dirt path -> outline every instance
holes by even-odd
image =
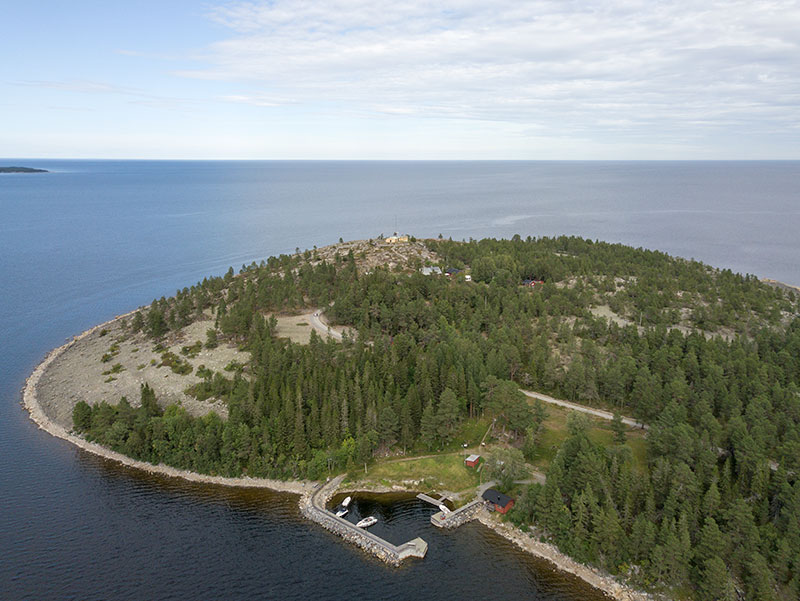
[[[544,394],[520,389],[522,393],[531,398],[539,399],[544,402],[552,404],[576,411],[584,413],[607,420],[612,421],[614,417],[613,413],[606,411],[585,406],[569,401],[554,398]],[[633,427],[648,430],[648,426],[632,418],[626,417],[620,418],[624,424]]]
[[[385,461],[384,463],[396,463],[412,461],[422,459],[441,457],[459,454],[463,452],[469,451],[469,449],[465,449],[464,451],[457,451],[446,453],[440,453],[424,455],[404,457]]]
[[[330,336],[336,340],[341,341],[343,337],[342,333],[337,331],[329,326],[328,324],[323,322],[320,309],[312,313],[308,316],[312,327],[322,334],[323,337]]]

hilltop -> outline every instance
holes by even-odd
[[[359,273],[367,273],[379,267],[386,268],[393,271],[402,271],[407,272],[428,265],[437,265],[443,260],[426,245],[425,241],[410,237],[407,241],[397,242],[387,242],[390,238],[379,237],[372,239],[348,241],[298,253],[303,260],[312,266],[316,266],[323,262],[332,263],[345,258],[352,254]]]

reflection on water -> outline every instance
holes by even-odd
[[[453,531],[436,529],[428,519],[438,509],[408,493],[348,493],[353,498],[347,518],[351,523],[373,514],[379,522],[369,530],[397,545],[419,536],[430,544],[426,559],[406,562],[400,569],[390,567],[300,516],[296,495],[260,489],[245,489],[190,482],[136,470],[76,449],[79,469],[100,489],[99,496],[114,504],[113,534],[99,537],[102,545],[117,561],[142,561],[141,556],[153,552],[149,545],[159,545],[157,555],[163,559],[185,558],[178,570],[171,560],[172,580],[185,586],[187,579],[208,595],[222,585],[214,580],[233,565],[262,574],[253,581],[237,585],[245,596],[259,594],[261,578],[271,578],[269,589],[285,598],[301,598],[296,592],[326,586],[325,598],[344,599],[357,595],[367,598],[409,598],[421,587],[440,598],[507,598],[510,594],[544,600],[600,600],[606,597],[573,576],[555,569],[551,564],[519,551],[513,544],[478,523],[469,523]],[[330,507],[338,504],[348,495],[340,494],[331,499]],[[151,565],[149,569],[160,573],[165,567]],[[294,577],[285,570],[296,569]]]

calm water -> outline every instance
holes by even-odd
[[[740,271],[800,284],[800,163],[536,163],[136,162],[50,161],[13,159],[0,163],[40,166],[54,172],[42,175],[0,175],[0,336],[4,351],[0,356],[0,599],[125,599],[248,598],[403,599],[422,594],[439,599],[525,598],[574,600],[590,598],[580,584],[519,553],[501,539],[475,524],[442,534],[426,523],[431,510],[413,499],[386,505],[364,498],[354,510],[381,515],[383,534],[397,543],[420,534],[431,544],[426,559],[392,571],[299,517],[294,496],[195,485],[151,477],[102,461],[38,431],[18,405],[25,377],[48,350],[86,328],[203,278],[278,253],[399,230],[421,236],[469,237],[574,234],[662,250]]]

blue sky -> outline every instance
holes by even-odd
[[[636,0],[403,2],[375,0],[236,2],[4,2],[0,14],[0,108],[0,157],[326,159],[800,159],[800,1],[653,2]]]

